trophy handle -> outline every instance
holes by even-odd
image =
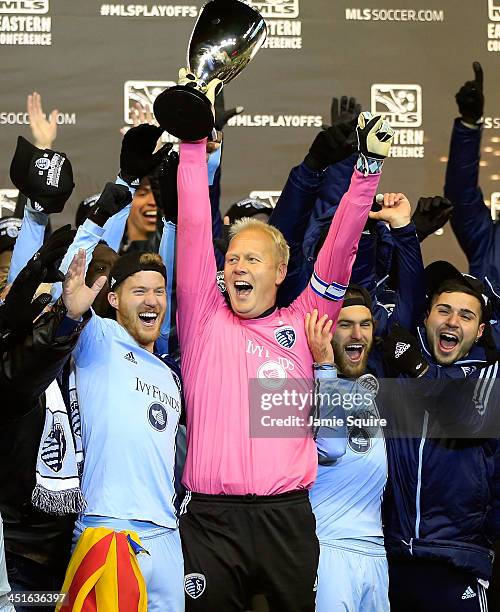
[[[162,92],[156,99],[153,106],[154,115],[161,127],[174,136],[184,141],[196,141],[209,136],[214,128],[215,122],[210,101],[204,94],[194,88],[182,86],[174,86]]]

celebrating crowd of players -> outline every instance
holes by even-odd
[[[44,118],[38,93],[27,98],[34,144],[19,136],[9,173],[20,194],[15,216],[0,218],[1,483],[0,610],[24,610],[34,601],[59,610],[241,612],[246,610],[348,612],[484,611],[495,606],[494,547],[500,536],[500,457],[497,378],[500,343],[500,257],[497,253],[497,232],[478,185],[484,96],[482,69],[476,61],[473,76],[456,95],[460,115],[453,127],[444,196],[421,197],[414,212],[403,192],[376,194],[394,130],[381,118],[362,111],[353,98],[333,99],[331,126],[317,134],[303,162],[292,169],[275,209],[249,198],[232,205],[223,223],[219,210],[222,138],[180,143],[179,153],[159,142],[163,130],[147,122],[130,129],[123,138],[118,178],[79,205],[75,232],[69,225],[50,233],[74,187],[71,162],[52,148],[56,133],[55,115]],[[443,260],[424,267],[419,244],[449,220],[471,266],[465,275]],[[305,410],[276,403],[284,422],[294,415],[296,427],[262,430],[262,398],[284,397],[284,390],[313,398]],[[230,115],[220,94],[215,102],[216,124],[221,131]]]

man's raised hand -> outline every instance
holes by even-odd
[[[378,221],[383,221],[389,223],[390,227],[393,229],[407,226],[411,220],[411,204],[403,193],[383,193],[383,202],[376,201],[382,205],[381,211],[374,212],[370,211],[369,214],[369,218]]]
[[[312,313],[307,313],[305,319],[305,329],[309,347],[315,363],[322,364],[334,364],[334,355],[331,342],[333,337],[332,328],[334,322],[325,315],[318,319],[318,310],[314,309]]]
[[[51,149],[57,135],[57,122],[58,110],[52,110],[48,118],[44,114],[42,107],[41,97],[39,93],[35,92],[27,96],[27,110],[30,127],[33,137],[35,146],[42,149]]]
[[[484,106],[483,81],[483,71],[480,63],[476,61],[473,64],[474,80],[466,82],[455,96],[461,117],[462,121],[470,126],[478,125],[483,116]]]
[[[75,255],[68,269],[63,285],[62,299],[67,311],[67,316],[71,319],[79,321],[83,315],[89,310],[97,296],[106,283],[107,277],[102,275],[93,283],[92,287],[86,287],[85,280],[86,257],[85,250],[81,249]]]
[[[384,159],[388,156],[394,133],[394,131],[389,124],[378,115],[374,116],[369,112],[363,111],[358,118],[357,132],[359,156],[357,166],[358,171],[362,172],[366,176],[369,174],[376,174],[381,172]]]

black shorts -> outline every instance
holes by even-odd
[[[265,594],[272,612],[314,612],[316,580],[319,552],[319,546],[315,531],[315,520],[306,490],[272,496],[222,496],[188,493],[191,497],[180,519],[180,530],[184,555],[186,612],[239,612],[249,609],[251,597],[256,594]]]
[[[472,574],[460,570],[444,562],[437,560],[399,558],[389,557],[389,596],[391,612],[487,612],[487,590]]]

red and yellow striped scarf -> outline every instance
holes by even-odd
[[[62,591],[67,594],[63,603],[58,604],[55,612],[147,612],[147,594],[145,582],[134,551],[127,536],[140,546],[138,535],[131,531],[116,532],[108,528],[86,528],[79,539],[68,566]]]

